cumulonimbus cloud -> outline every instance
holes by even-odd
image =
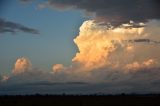
[[[39,34],[39,31],[35,29],[24,26],[20,24],[14,22],[8,21],[5,20],[0,18],[0,33],[11,32],[11,33],[15,33],[19,31],[21,31],[27,33],[35,34]]]
[[[97,23],[92,20],[84,22],[80,28],[80,30],[79,34],[74,40],[79,50],[79,51],[73,59],[73,63],[74,62],[81,64],[81,66],[85,67],[85,69],[90,70],[102,67],[114,67],[121,68],[125,66],[126,64],[131,63],[131,64],[137,61],[141,63],[151,59],[153,60],[156,59],[159,61],[159,54],[151,53],[151,52],[159,50],[159,44],[155,43],[139,43],[142,42],[144,38],[145,39],[153,39],[153,41],[159,38],[159,35],[151,31],[154,30],[158,31],[159,29],[155,27],[150,27],[154,22],[154,21],[151,22],[147,24],[149,26],[148,27],[144,27],[127,29],[122,27],[123,28],[117,28],[109,30],[105,26],[97,24]],[[131,44],[130,39],[134,39],[134,43],[132,43]],[[123,42],[125,41],[129,41],[129,42]]]

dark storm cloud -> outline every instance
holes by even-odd
[[[22,31],[26,33],[37,34],[39,33],[38,30],[27,27],[20,24],[9,21],[7,21],[3,19],[0,18],[0,33],[11,32],[11,33],[15,33],[19,31]]]
[[[115,26],[119,26],[120,24],[130,22],[128,21],[132,20],[136,22],[145,22],[149,20],[150,19],[160,19],[160,11],[159,13],[160,8],[160,4],[159,0],[48,0],[48,2],[43,4],[47,6],[50,6],[62,9],[70,8],[84,10],[87,12],[96,14],[95,15],[95,20],[98,21],[108,23],[108,22]]]

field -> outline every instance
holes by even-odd
[[[118,105],[123,106],[160,106],[160,95],[113,95],[108,96],[102,95],[64,95],[30,95],[26,96],[0,96],[0,106],[120,106]]]

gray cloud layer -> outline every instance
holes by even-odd
[[[83,81],[77,82],[76,79],[67,79],[62,76],[64,75],[56,75],[38,70],[34,70],[31,72],[26,72],[20,75],[12,76],[10,78],[7,82],[3,83],[0,83],[0,95],[7,94],[11,95],[22,94],[33,94],[37,93],[44,94],[60,94],[64,93],[69,94],[93,94],[97,93],[110,94],[133,93],[145,94],[146,93],[159,93],[160,83],[159,85],[160,77],[159,68],[154,68],[150,69],[140,70],[138,72],[124,73],[115,70],[114,72],[109,70],[103,69],[102,68],[100,73],[98,69],[93,72],[91,72],[91,77],[94,77],[89,80],[95,79],[93,80],[95,81],[89,81],[85,82]],[[62,82],[57,79],[58,77],[64,78],[65,81]],[[106,82],[99,81],[101,82],[98,83],[94,82],[97,80],[102,80]]]
[[[63,9],[69,8],[85,10],[86,12],[93,13],[95,14],[95,18],[97,21],[101,21],[106,23],[110,22],[111,24],[115,26],[120,25],[120,24],[130,22],[128,21],[132,20],[136,22],[145,22],[149,20],[150,19],[160,19],[160,11],[159,13],[160,7],[160,1],[158,0],[48,0],[48,2],[46,3],[44,3],[44,5],[58,8]]]
[[[20,24],[8,21],[5,20],[0,18],[0,33],[11,32],[11,33],[15,33],[19,31],[22,31],[26,33],[37,34],[39,33],[39,31],[35,29],[24,26]]]

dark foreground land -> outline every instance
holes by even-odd
[[[83,95],[79,96],[71,95],[44,95],[46,96],[38,95],[32,95],[28,96],[0,96],[0,106],[160,106],[160,95],[119,95],[113,96],[95,95]]]

